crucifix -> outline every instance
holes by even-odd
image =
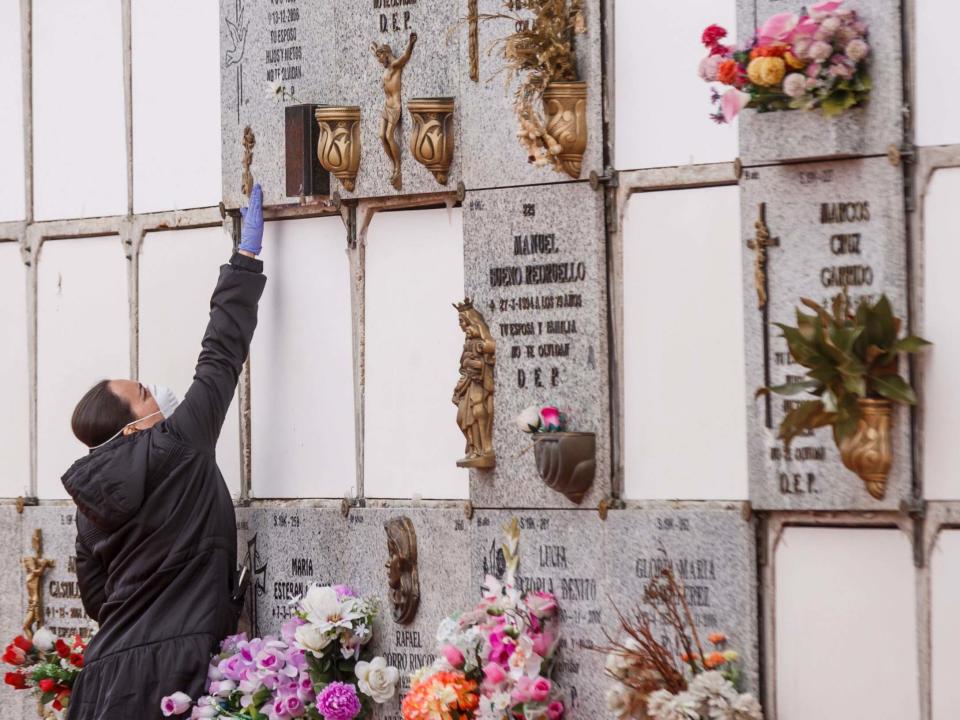
[[[764,386],[769,387],[771,383],[769,326],[769,311],[768,307],[769,291],[769,283],[767,273],[767,265],[768,261],[767,248],[780,246],[779,238],[771,236],[766,219],[766,202],[760,202],[758,209],[758,217],[755,223],[755,237],[747,242],[747,247],[754,250],[754,282],[758,299],[758,309],[762,312],[764,356]],[[772,427],[772,399],[769,393],[765,394],[766,427]]]
[[[25,586],[27,593],[27,611],[22,627],[24,636],[29,639],[33,638],[34,626],[39,627],[44,623],[41,581],[46,571],[54,566],[53,560],[43,558],[43,547],[42,530],[38,528],[33,532],[32,543],[35,555],[22,557],[22,563],[25,573]]]
[[[468,0],[468,47],[470,68],[469,75],[471,80],[475,82],[479,82],[479,27],[478,0]]]
[[[249,126],[246,126],[243,133],[242,144],[244,148],[244,152],[241,164],[242,168],[242,194],[249,198],[253,188],[254,180],[251,169],[253,158],[253,150],[256,143],[255,134]]]

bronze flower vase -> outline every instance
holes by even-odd
[[[582,163],[588,140],[586,111],[587,101],[587,85],[585,81],[551,82],[543,92],[543,99],[547,134],[558,144],[560,149],[557,159],[559,166],[566,174],[575,179],[581,177]]]
[[[880,399],[859,399],[861,418],[854,434],[838,443],[843,464],[863,480],[870,495],[876,499],[881,500],[885,497],[887,480],[893,459],[891,435],[891,429],[893,405],[891,401]]]
[[[410,100],[407,104],[413,123],[410,146],[413,157],[433,174],[439,184],[447,186],[449,169],[453,160],[454,148],[453,117],[454,113],[454,98],[418,98]]]
[[[534,435],[534,453],[536,464],[540,477],[548,487],[564,495],[578,506],[592,485],[595,475],[596,464],[595,460],[596,440],[594,433],[572,432],[547,432]]]
[[[320,106],[315,111],[315,117],[320,129],[317,152],[321,165],[336,177],[347,191],[354,191],[356,178],[359,170],[361,149],[360,130],[361,111],[357,106]]]

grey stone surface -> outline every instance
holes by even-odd
[[[794,442],[790,459],[786,459],[776,433],[785,412],[784,398],[772,396],[770,420],[764,398],[753,401],[754,392],[765,384],[765,361],[769,366],[769,380],[774,386],[802,373],[803,368],[794,363],[774,321],[795,326],[795,310],[803,296],[824,303],[843,290],[837,282],[838,268],[848,278],[851,301],[867,296],[875,299],[885,292],[899,317],[907,316],[907,257],[901,168],[891,166],[884,158],[746,169],[741,182],[744,303],[750,478],[750,501],[761,509],[896,509],[910,491],[910,441],[909,414],[902,406],[894,413],[893,438],[894,461],[884,501],[869,496],[861,480],[843,466],[828,427]],[[745,245],[753,237],[760,202],[765,202],[769,232],[781,243],[768,251],[767,273],[769,289],[768,317],[759,311],[754,281],[754,252]],[[823,204],[853,203],[860,221],[840,223],[822,222]],[[769,351],[764,358],[764,332],[769,333]],[[857,237],[844,243],[837,235]]]
[[[20,553],[22,516],[17,513],[14,505],[1,505],[0,510],[0,544],[11,551],[0,555],[0,637],[4,647],[18,634],[22,633],[22,624],[25,612],[23,584],[23,572]],[[24,693],[13,690],[10,686],[3,684],[0,688],[0,705],[11,711],[11,717],[30,717],[25,713],[17,714],[25,704]]]
[[[610,491],[606,284],[603,195],[584,183],[469,192],[464,205],[465,291],[484,316],[497,342],[494,440],[497,462],[495,470],[471,470],[471,499],[477,507],[577,507],[569,499],[547,487],[536,472],[531,435],[519,431],[514,419],[526,406],[554,404],[568,416],[568,429],[597,434],[596,477],[581,507],[595,507]],[[539,239],[541,252],[518,254],[517,244]],[[554,279],[541,268],[558,273]]]
[[[516,516],[521,526],[517,583],[518,589],[551,591],[558,599],[561,621],[561,640],[556,661],[554,680],[566,696],[569,718],[595,718],[597,710],[604,707],[605,680],[603,655],[591,648],[604,646],[604,628],[613,624],[607,604],[604,559],[608,551],[606,528],[596,512],[528,509],[515,511],[480,511],[475,515],[472,568],[477,597],[487,573],[503,578],[504,561],[500,548],[504,538],[503,527]]]
[[[605,525],[606,548],[616,548],[616,552],[605,553],[608,600],[621,612],[629,618],[643,596],[644,588],[662,565],[665,557],[669,557],[677,578],[683,582],[704,648],[709,647],[708,635],[720,631],[728,637],[728,648],[738,651],[747,690],[757,693],[759,660],[754,528],[752,523],[744,519],[741,504],[715,505],[701,508],[689,503],[684,506],[662,503],[636,510],[612,511]],[[616,612],[605,623],[612,632],[616,627]]]
[[[463,115],[461,142],[464,161],[464,183],[468,189],[474,189],[561,182],[571,178],[548,167],[539,168],[527,163],[527,153],[516,137],[518,128],[513,109],[513,100],[518,81],[514,80],[508,85],[498,47],[488,52],[494,44],[514,31],[512,20],[493,20],[479,24],[479,83],[470,80],[466,23],[460,29],[461,52],[459,70]],[[602,34],[600,1],[588,0],[585,4],[587,32],[576,37],[578,64],[581,79],[588,83],[587,123],[589,136],[581,178],[588,178],[592,169],[603,175],[602,68],[601,40]],[[494,14],[504,12],[503,0],[478,0],[479,13]],[[526,18],[530,14],[522,10],[517,13]],[[455,3],[465,8],[467,3]]]
[[[820,159],[835,157],[885,154],[889,145],[900,146],[903,140],[903,102],[901,4],[899,0],[846,0],[845,7],[854,8],[869,25],[870,71],[873,87],[868,104],[835,118],[825,118],[818,112],[791,111],[760,113],[746,109],[739,117],[740,157],[746,166],[781,160]],[[798,1],[788,6],[781,0],[737,0],[738,38],[746,40],[752,37],[757,27],[773,14],[786,11],[797,12],[805,3]]]

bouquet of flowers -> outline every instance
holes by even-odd
[[[620,720],[763,720],[761,705],[752,695],[739,693],[741,675],[736,651],[726,648],[727,638],[722,632],[709,635],[710,651],[704,650],[686,600],[684,587],[678,583],[669,564],[644,590],[644,603],[676,638],[681,652],[673,652],[665,646],[652,626],[651,614],[638,608],[632,620],[620,615],[623,642],[611,641],[607,649],[606,672],[615,681],[607,693],[607,707]]]
[[[464,614],[447,618],[440,625],[437,635],[440,651],[437,662],[413,676],[411,691],[402,702],[403,720],[561,720],[565,711],[550,677],[558,636],[557,602],[552,594],[541,592],[522,593],[488,575],[482,600],[474,609]]]
[[[868,28],[853,9],[842,7],[844,0],[833,0],[816,4],[798,14],[783,12],[770,17],[745,47],[733,47],[722,43],[728,31],[716,25],[709,26],[702,35],[702,41],[710,54],[700,62],[699,76],[708,83],[718,82],[729,88],[722,95],[713,88],[712,100],[717,109],[710,117],[717,123],[730,122],[745,106],[763,112],[781,110],[819,110],[826,116],[836,116],[865,102],[872,87],[866,63],[871,49],[867,41]]]
[[[74,683],[83,666],[83,655],[87,645],[76,635],[70,642],[56,636],[45,628],[39,628],[31,639],[19,635],[7,646],[2,658],[4,663],[15,669],[5,674],[5,683],[18,690],[30,690],[35,694],[41,706],[49,706],[58,712],[67,707]]]
[[[516,418],[517,425],[521,431],[528,433],[557,432],[563,431],[566,424],[566,417],[554,406],[534,406],[526,407]]]
[[[365,648],[372,638],[372,627],[379,608],[374,598],[361,598],[348,586],[315,586],[295,603],[295,617],[282,625],[280,637],[248,640],[244,634],[228,637],[208,668],[208,694],[194,701],[182,691],[162,699],[161,709],[165,717],[192,711],[191,718],[225,717],[268,720],[302,717],[318,720],[351,720],[370,716],[373,703],[383,704],[394,696],[399,673],[381,657],[369,658]]]

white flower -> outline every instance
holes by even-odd
[[[859,62],[865,58],[869,52],[869,45],[861,39],[854,39],[847,44],[845,50],[846,55],[854,62]]]
[[[369,696],[378,704],[385,703],[394,696],[396,685],[399,679],[399,671],[394,667],[387,666],[385,658],[377,656],[370,662],[361,661],[356,664],[355,673],[358,679],[358,687],[360,691]]]
[[[540,410],[538,406],[529,406],[520,412],[516,419],[517,426],[523,432],[532,433],[537,431],[541,424]]]
[[[318,655],[328,646],[333,639],[333,635],[321,631],[318,626],[307,622],[306,624],[298,626],[295,632],[295,640],[306,649]]]
[[[627,714],[630,708],[629,689],[618,683],[609,688],[606,695],[606,705],[607,709],[622,718]]]
[[[654,720],[701,720],[697,707],[698,703],[689,693],[684,692],[675,696],[665,690],[658,690],[648,696],[648,711]]]
[[[605,669],[616,677],[621,678],[625,677],[632,664],[629,658],[620,652],[612,652],[607,655]]]
[[[735,713],[734,720],[763,720],[763,714],[761,705],[751,694],[742,694],[733,703],[732,708]]]
[[[508,661],[509,669],[509,675],[515,679],[525,675],[534,678],[539,675],[543,659],[533,651],[533,642],[527,634],[522,634],[516,641],[516,647]]]
[[[792,98],[801,98],[806,92],[806,82],[807,78],[802,73],[791,73],[783,80],[783,89],[785,94]]]
[[[42,652],[48,652],[53,649],[56,638],[49,630],[44,627],[42,627],[35,632],[32,640],[34,645]]]
[[[300,600],[299,607],[305,613],[307,621],[317,626],[320,632],[326,632],[339,628],[352,628],[353,621],[363,617],[362,606],[358,607],[353,598],[346,598],[340,600],[336,591],[330,587],[322,587],[314,585],[309,589],[304,598]]]
[[[832,44],[817,39],[811,46],[809,50],[809,54],[812,59],[819,62],[823,62],[830,58],[833,52]]]

